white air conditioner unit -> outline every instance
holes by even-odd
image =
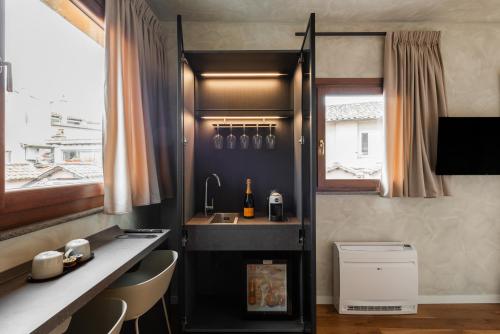
[[[417,313],[418,299],[418,273],[417,252],[413,246],[397,242],[379,242],[361,243],[335,242],[333,249],[333,289],[334,293],[333,298],[335,307],[340,314],[412,314]]]

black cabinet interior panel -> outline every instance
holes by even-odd
[[[195,148],[195,206],[198,212],[203,212],[205,185],[205,178],[212,173],[218,174],[221,179],[222,185],[219,189],[213,179],[209,181],[209,200],[214,196],[215,208],[216,212],[242,212],[246,178],[251,178],[255,202],[255,211],[261,214],[265,214],[267,209],[266,197],[272,189],[278,189],[284,196],[284,203],[285,211],[295,216],[294,193],[293,130],[291,119],[276,120],[277,127],[272,130],[276,137],[276,149],[269,150],[264,147],[258,151],[251,147],[246,150],[242,150],[238,147],[233,150],[226,149],[216,150],[213,144],[213,136],[217,133],[213,125],[216,121],[212,120],[198,120]],[[258,130],[264,140],[269,131],[268,127]],[[256,132],[256,128],[246,129],[246,134],[252,137]],[[242,129],[233,129],[233,134],[239,137],[242,133]],[[229,129],[221,129],[220,133],[226,138],[229,133]]]
[[[266,116],[266,111],[281,110],[292,110],[292,105],[290,83],[289,77],[277,77],[275,78],[198,78],[196,90],[196,107],[198,114],[203,116],[205,112],[216,111],[221,110],[226,112],[226,116],[232,116],[234,110],[253,111],[246,114],[251,116],[256,115],[255,111],[261,110],[261,115]]]
[[[296,50],[266,50],[262,51],[258,50],[223,50],[201,51],[190,51],[185,52],[184,54],[188,61],[194,72],[198,74],[205,72],[279,72],[291,74],[297,63],[300,53]]]

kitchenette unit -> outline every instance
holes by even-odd
[[[248,51],[184,50],[181,18],[178,16],[178,74],[180,153],[177,169],[181,175],[178,187],[185,194],[182,203],[178,203],[182,227],[182,270],[180,282],[183,332],[214,333],[253,332],[311,332],[313,327],[315,298],[314,287],[314,269],[315,153],[312,149],[316,131],[315,99],[313,93],[314,71],[314,15],[311,15],[303,43],[294,50]]]

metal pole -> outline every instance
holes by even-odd
[[[385,36],[387,32],[316,32],[315,36],[318,37],[322,37],[321,36],[325,37],[330,36],[351,36],[355,37],[372,36]],[[305,36],[305,32],[297,32],[296,31],[295,36]]]

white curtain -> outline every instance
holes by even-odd
[[[106,2],[105,18],[106,44],[106,108],[104,146],[104,185],[105,191],[104,206],[107,213],[117,214],[130,212],[133,206],[147,205],[161,202],[161,200],[172,196],[173,191],[168,158],[166,112],[167,114],[167,44],[158,19],[144,0],[113,0]]]

